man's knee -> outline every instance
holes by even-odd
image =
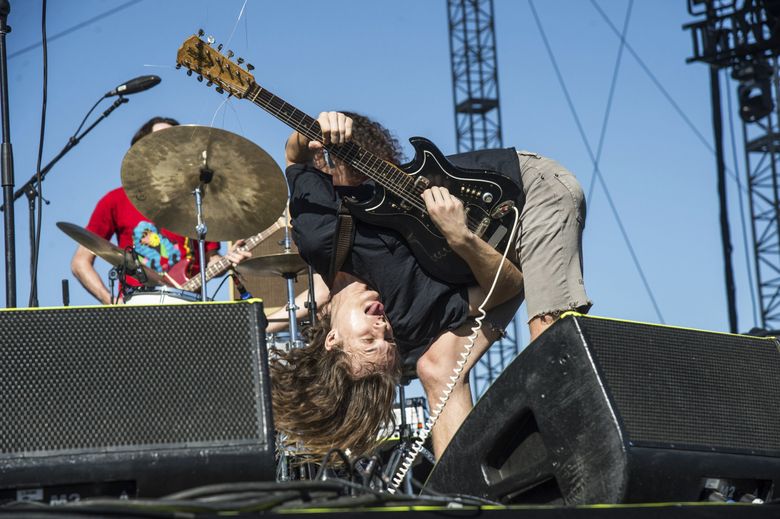
[[[421,383],[426,391],[435,390],[444,386],[450,382],[450,377],[454,374],[453,369],[455,366],[451,358],[446,358],[429,349],[417,362],[416,367],[417,374]]]

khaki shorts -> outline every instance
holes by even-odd
[[[538,316],[549,314],[556,315],[569,310],[587,312],[592,304],[585,291],[582,262],[582,234],[585,222],[585,203],[581,187],[573,174],[553,160],[528,151],[519,151],[518,155],[525,201],[520,217],[520,233],[516,244],[520,267],[524,280],[524,293],[489,311],[485,321],[497,329],[503,329],[513,318],[524,298],[527,303],[528,321]]]

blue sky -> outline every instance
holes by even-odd
[[[61,279],[71,280],[71,304],[95,303],[70,274],[69,262],[76,245],[54,226],[58,220],[85,226],[96,202],[105,192],[120,185],[120,165],[134,131],[151,115],[168,115],[186,123],[214,125],[239,134],[262,146],[281,164],[288,128],[245,100],[228,101],[173,67],[180,42],[201,28],[222,43],[233,37],[227,46],[254,65],[256,81],[313,116],[328,108],[360,111],[384,123],[412,151],[405,139],[417,135],[428,137],[447,154],[456,150],[445,0],[399,0],[380,2],[334,0],[327,2],[249,0],[239,22],[243,0],[180,0],[123,2],[119,0],[49,0],[47,29],[50,38],[105,12],[121,7],[113,14],[50,41],[44,165],[60,150],[93,103],[104,93],[128,79],[145,74],[158,74],[163,82],[152,90],[134,95],[57,164],[44,183],[45,199],[39,277],[40,305],[59,306]],[[690,35],[681,26],[690,21],[684,0],[595,0],[616,27],[622,27],[631,4],[626,40],[645,67],[628,50],[623,53],[598,165],[651,291],[647,291],[601,185],[595,185],[588,210],[584,247],[586,285],[597,315],[723,331],[728,330],[712,138],[708,72],[704,64],[685,64],[692,52]],[[588,194],[593,180],[593,163],[562,90],[529,3],[524,0],[494,0],[504,144],[554,157],[575,173]],[[533,3],[591,149],[597,150],[620,42],[591,1],[582,0],[537,0]],[[40,42],[41,0],[12,1],[8,44],[12,139],[17,187],[34,174],[40,121],[42,61]],[[740,331],[754,326],[735,181],[729,178],[729,187]],[[24,198],[16,204],[18,306],[26,306],[29,288],[28,206]],[[700,135],[696,134],[657,86],[662,85]],[[726,160],[733,172],[728,123],[726,117]],[[108,267],[98,258],[99,271],[105,275]],[[723,89],[732,94],[736,85],[728,82]]]

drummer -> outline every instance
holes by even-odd
[[[186,278],[199,274],[199,250],[197,240],[187,238],[158,227],[139,212],[129,199],[123,187],[119,187],[109,192],[99,200],[90,218],[86,229],[104,238],[109,240],[116,234],[119,248],[126,249],[132,247],[144,265],[160,274],[170,271],[175,265],[185,262],[179,268],[185,267]],[[71,263],[71,270],[84,288],[103,304],[111,304],[111,294],[94,267],[95,255],[88,249],[80,244],[73,257]],[[151,119],[141,126],[131,140],[131,146],[150,133],[180,124],[175,119],[157,116]],[[243,240],[237,240],[226,256],[235,265],[252,255],[248,252],[237,249],[243,244]],[[207,242],[205,246],[207,263],[209,264],[220,259],[218,242]],[[139,281],[128,276],[125,282],[131,288],[142,286]]]

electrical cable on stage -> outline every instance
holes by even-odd
[[[475,319],[476,324],[471,329],[472,333],[468,338],[463,350],[450,378],[450,382],[445,387],[435,408],[433,408],[427,422],[412,445],[409,452],[391,481],[389,492],[395,493],[421,450],[424,443],[442,412],[461,374],[470,355],[486,314],[484,307],[494,291],[509,250],[515,244],[515,237],[520,217],[517,207],[512,207],[515,214],[513,226],[509,236],[507,246],[503,254],[489,291],[478,308],[479,315]]]

